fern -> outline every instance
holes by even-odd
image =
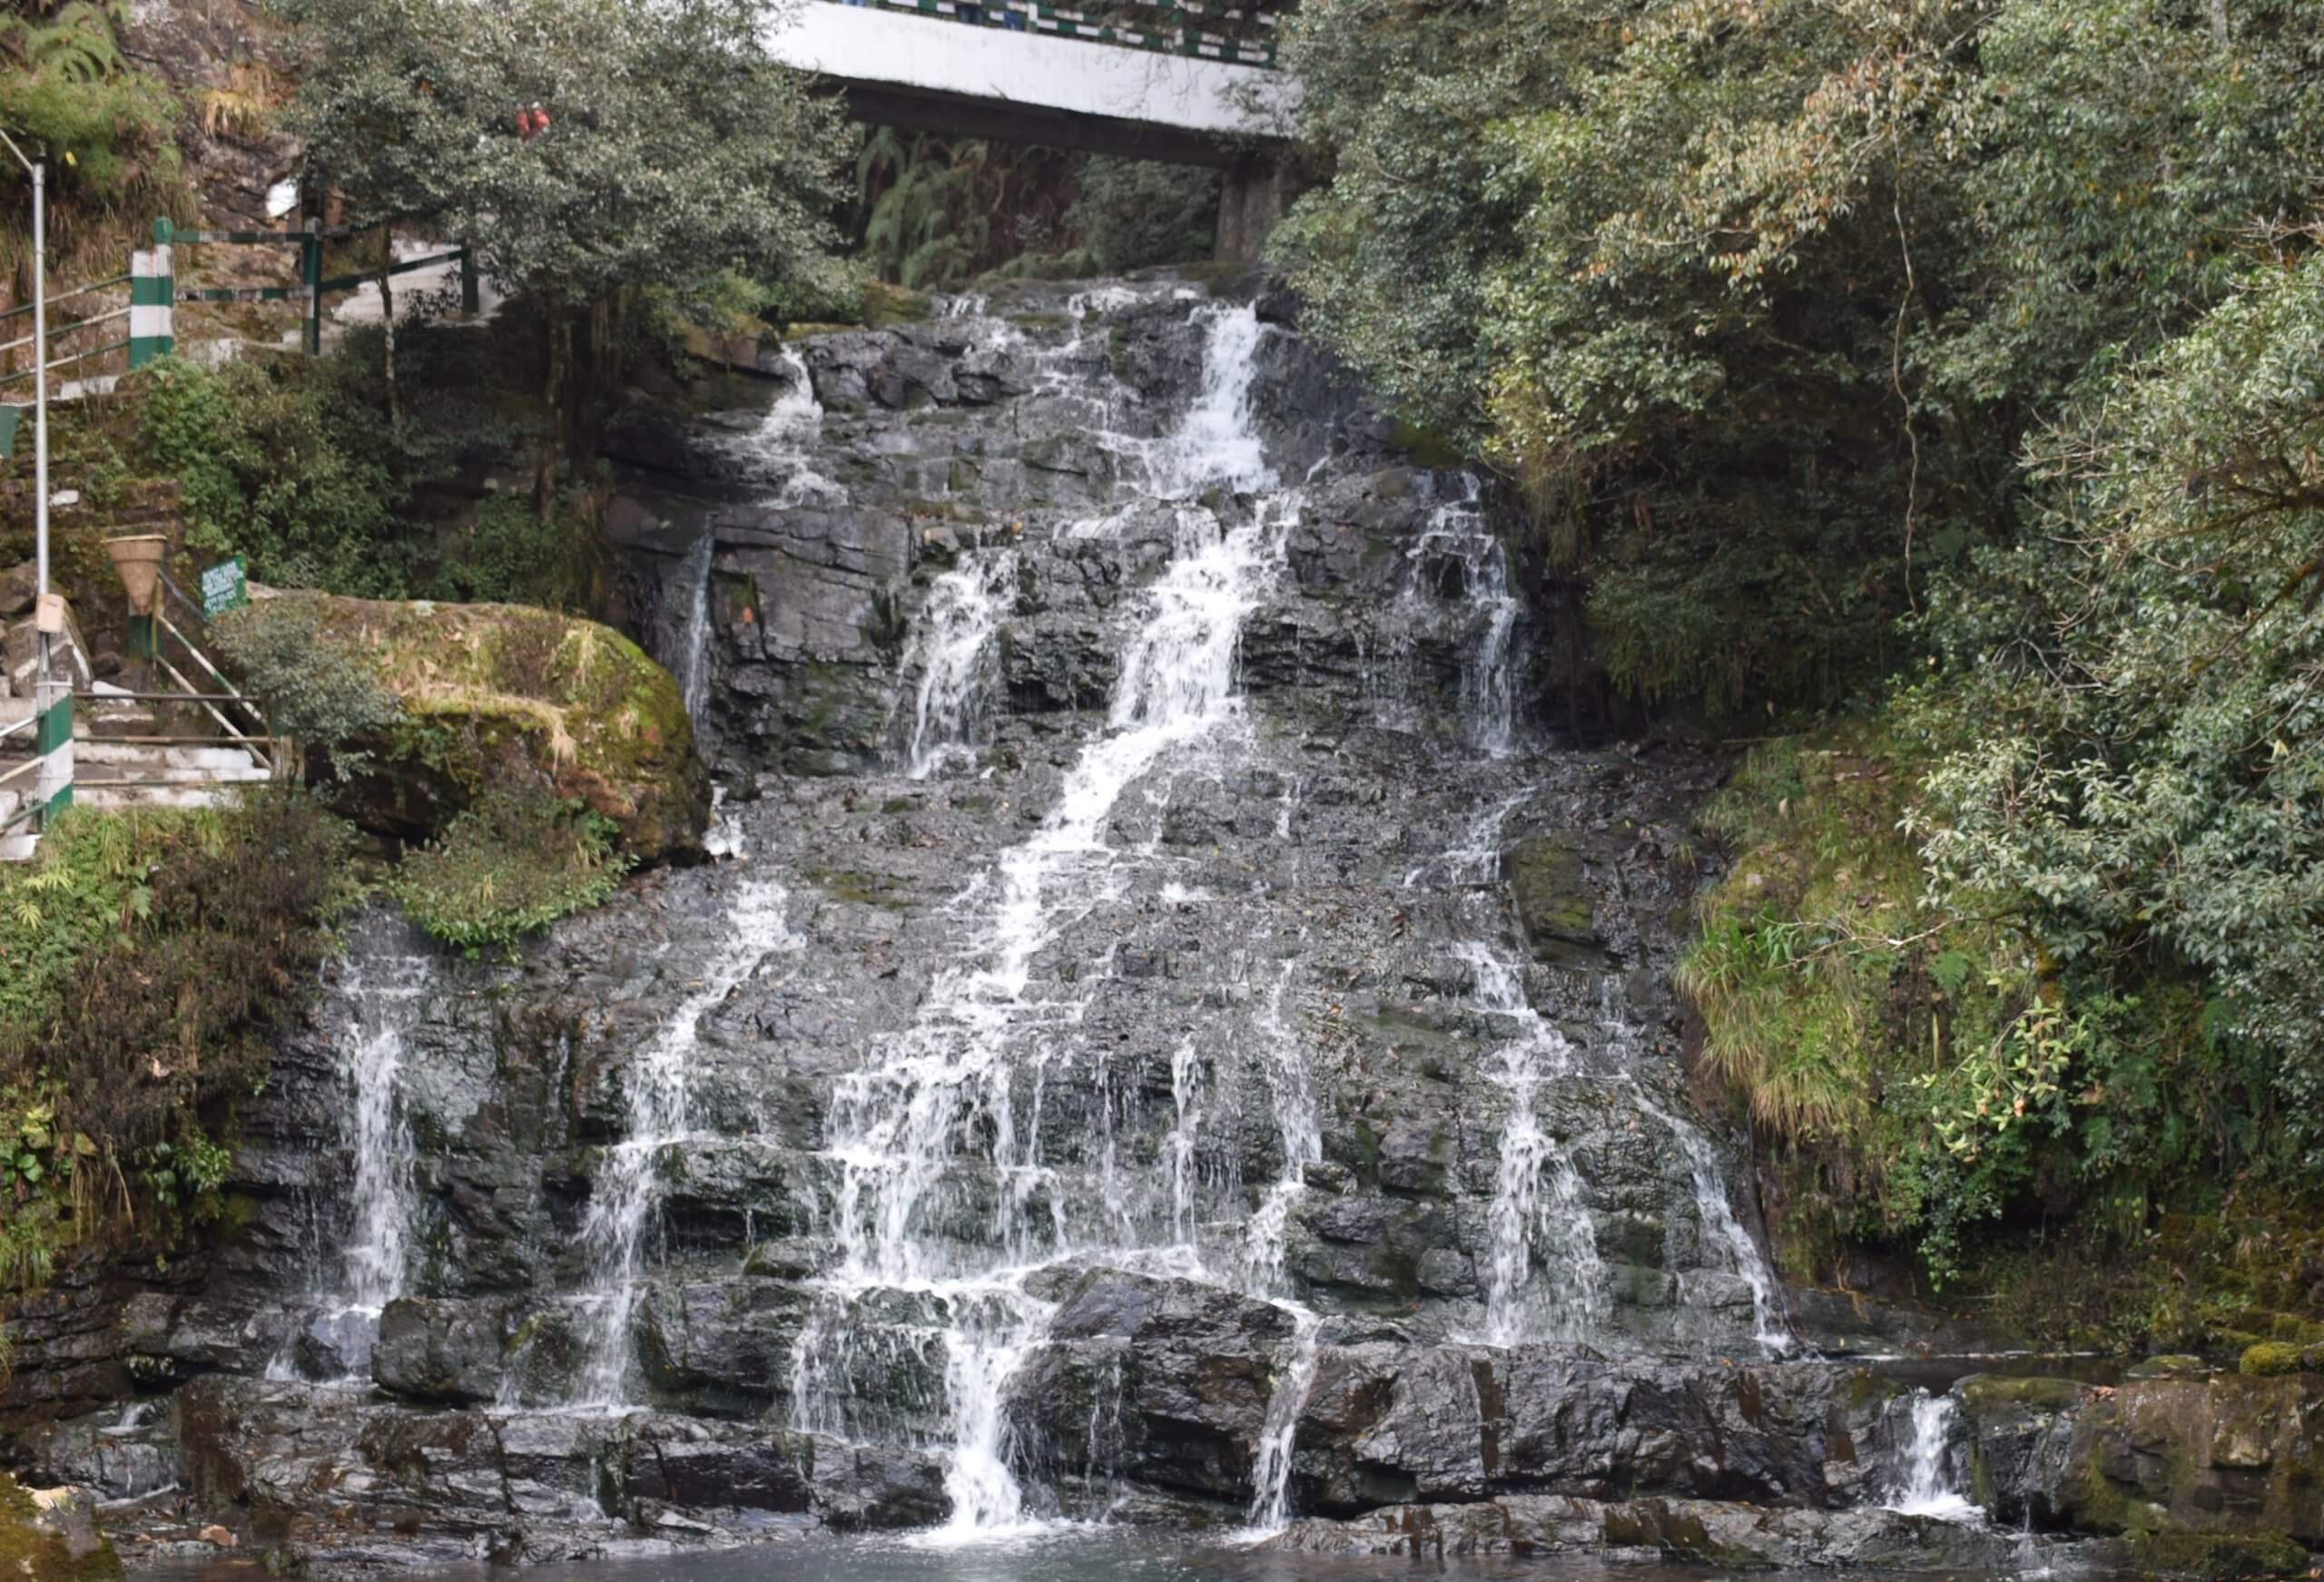
[[[21,16],[11,19],[5,29],[9,43],[32,72],[52,74],[66,81],[83,84],[100,82],[127,70],[114,30],[120,6],[95,0],[66,0],[48,22],[37,24]]]

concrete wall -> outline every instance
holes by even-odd
[[[1226,165],[1235,156],[1221,138],[1270,136],[1296,103],[1296,85],[1287,74],[1266,69],[813,0],[807,0],[770,31],[767,46],[778,58],[845,84],[858,114],[906,126],[1177,162]]]

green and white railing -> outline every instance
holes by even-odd
[[[1132,0],[1128,3],[1080,8],[1019,0],[839,0],[840,4],[931,16],[960,23],[1267,68],[1276,65],[1276,11],[1250,4],[1230,5],[1216,0]]]

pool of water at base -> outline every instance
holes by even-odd
[[[480,1565],[407,1574],[415,1582],[1386,1582],[1392,1578],[1428,1577],[1457,1582],[1724,1582],[1748,1574],[1712,1567],[1610,1562],[1582,1554],[1530,1558],[1382,1557],[1321,1556],[1171,1544],[1150,1534],[1099,1529],[1051,1531],[1035,1536],[949,1548],[911,1538],[811,1538],[739,1548],[508,1568]],[[2053,1575],[2036,1563],[2016,1571],[1974,1574],[1821,1570],[1750,1572],[1748,1582],[2006,1582]],[[250,1562],[222,1561],[136,1570],[134,1582],[259,1582],[266,1574]]]

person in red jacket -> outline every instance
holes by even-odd
[[[526,109],[519,112],[517,120],[517,128],[521,141],[528,142],[549,128],[550,119],[539,102],[536,101]]]

